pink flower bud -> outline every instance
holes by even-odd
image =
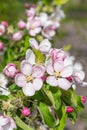
[[[81,99],[82,103],[85,103],[87,100],[85,96],[82,96]]]
[[[3,41],[2,43],[0,40],[0,51],[3,51],[4,47]]]
[[[0,24],[0,36],[4,34],[6,30],[4,25]]]
[[[71,113],[75,110],[70,106],[69,105],[66,109],[67,114],[68,113]]]
[[[15,41],[19,41],[23,36],[23,32],[21,31],[19,31],[14,34],[13,35],[13,40]]]
[[[25,3],[25,5],[24,5],[26,9],[29,9],[30,8],[30,4],[29,3]]]
[[[22,115],[25,116],[30,116],[31,112],[29,108],[25,107],[21,110]]]
[[[9,63],[9,65],[8,63],[4,69],[4,74],[9,77],[12,78],[14,78],[18,72],[18,71],[15,64],[11,63]]]
[[[21,21],[18,22],[18,28],[20,29],[24,29],[26,26],[25,22],[21,20]]]
[[[8,22],[7,21],[3,21],[0,23],[6,27],[8,26]]]
[[[44,77],[41,77],[43,81],[46,81],[46,75],[42,76]]]

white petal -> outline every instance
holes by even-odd
[[[38,43],[35,38],[31,38],[29,39],[30,45],[31,47],[37,49],[38,51]]]
[[[4,89],[3,88],[2,95],[9,95],[10,93],[8,89],[6,87],[6,90]]]
[[[46,65],[46,70],[49,75],[53,75],[54,73],[54,69],[51,63],[49,61]]]
[[[83,68],[81,63],[77,62],[74,64],[74,71],[81,71]]]
[[[79,71],[75,73],[75,77],[76,76],[81,80],[83,80],[85,78],[85,74],[84,71]]]
[[[69,56],[65,58],[64,62],[64,66],[71,65],[73,65],[73,61]]]
[[[58,86],[58,80],[55,80],[57,79],[53,76],[48,76],[46,80],[46,82],[52,86]]]
[[[39,46],[39,50],[43,53],[45,53],[49,52],[51,48],[51,44],[48,39],[46,39],[42,41]]]
[[[34,63],[35,65],[35,56],[34,52],[30,49],[29,48],[26,52],[26,59],[29,63],[33,65]]]
[[[63,62],[55,61],[54,64],[54,70],[57,71],[61,71],[62,70],[64,66],[63,67]]]
[[[32,65],[27,61],[25,60],[21,62],[21,67],[20,65],[21,72],[25,75],[30,75],[32,71]]]
[[[26,95],[24,96],[33,96],[35,93],[35,91],[32,83],[27,83],[26,86],[24,86],[22,90],[24,91],[22,92]]]
[[[2,117],[4,116],[0,116],[0,126],[3,126],[7,124],[8,122],[9,124],[9,119],[7,118]]]
[[[73,73],[73,66],[69,65],[69,66],[64,67],[62,71],[61,72],[61,76],[64,77],[68,77],[72,75]]]
[[[43,83],[42,79],[38,78],[37,78],[33,80],[33,86],[35,90],[40,90],[42,87]]]
[[[4,130],[4,128],[0,127],[0,130]]]
[[[26,84],[26,79],[24,75],[20,73],[18,73],[15,77],[15,81],[16,85],[18,85],[20,87],[24,87]]]
[[[37,77],[38,78],[43,77],[43,76],[45,72],[45,68],[43,66],[37,65],[33,67],[32,71],[32,75],[33,77]]]
[[[67,79],[63,78],[59,78],[58,81],[58,86],[63,89],[66,90],[68,90],[71,86],[71,84]]]

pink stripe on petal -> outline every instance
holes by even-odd
[[[24,75],[20,73],[18,73],[15,78],[15,82],[17,86],[18,85],[20,87],[24,87],[26,84],[26,79]]]
[[[53,76],[48,76],[46,80],[46,82],[52,86],[58,86],[58,80]]]
[[[54,70],[57,71],[61,71],[63,68],[64,67],[63,62],[55,61],[54,64]]]
[[[38,78],[37,78],[33,80],[33,86],[35,90],[40,90],[42,87],[43,83],[42,79]]]

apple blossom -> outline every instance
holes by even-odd
[[[36,19],[34,19],[32,20],[27,22],[26,27],[26,28],[28,31],[28,33],[32,36],[36,36],[39,32],[40,34],[41,29],[40,25],[41,27],[41,25],[40,21]]]
[[[71,86],[72,83],[68,80],[66,79],[69,77],[73,74],[73,69],[72,65],[70,65],[64,66],[64,62],[62,61],[57,61],[59,60],[55,61],[53,64],[50,62],[48,62],[46,66],[46,70],[49,75],[50,76],[47,76],[46,82],[52,86],[58,86],[63,89],[66,90],[68,90]]]
[[[49,40],[47,39],[45,39],[42,41],[41,42],[39,45],[35,38],[31,38],[29,39],[30,45],[31,47],[36,49],[37,50],[41,51],[39,52],[45,53],[45,54],[49,52],[51,48],[51,44]]]
[[[18,23],[18,28],[20,29],[24,29],[26,27],[26,23],[24,21],[20,20]]]
[[[14,33],[12,39],[15,41],[20,41],[18,40],[22,39],[23,35],[23,32],[21,31],[17,31],[19,32]]]
[[[34,7],[29,8],[31,9],[26,9],[25,12],[28,18],[26,19],[29,21],[33,20],[34,17],[36,13],[36,8]]]
[[[0,40],[0,51],[3,51],[4,47],[3,41],[2,43]]]
[[[22,88],[23,93],[27,96],[32,96],[36,93],[34,92],[37,91],[41,89],[43,85],[43,81],[41,77],[43,76],[45,72],[45,68],[43,66],[39,65],[32,66],[28,61],[22,61],[20,68],[21,69],[21,73],[18,73],[15,78],[15,82],[19,87],[23,87]]]
[[[21,110],[22,115],[26,117],[26,116],[30,116],[31,112],[29,108],[25,107]]]
[[[8,26],[8,22],[7,21],[3,21],[0,23],[6,27]]]
[[[0,36],[4,34],[6,30],[4,25],[0,24]]]
[[[4,69],[4,74],[9,77],[12,78],[14,78],[18,72],[18,71],[15,64],[11,63],[8,63]]]
[[[10,117],[6,117],[2,115],[0,115],[0,130],[13,130],[17,128],[15,123],[13,119]]]

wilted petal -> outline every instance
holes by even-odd
[[[48,39],[46,39],[42,41],[39,46],[39,50],[43,53],[45,53],[49,52],[51,48],[51,44]]]
[[[18,85],[20,87],[24,87],[26,84],[26,79],[24,75],[20,73],[18,73],[15,78],[15,82],[17,86]]]
[[[40,90],[42,87],[43,83],[42,79],[38,78],[37,78],[33,80],[33,86],[35,90]]]
[[[32,67],[30,63],[27,61],[25,60],[21,62],[21,66],[20,69],[21,67],[21,72],[25,75],[30,75],[32,71]]]
[[[46,65],[46,70],[49,75],[53,75],[54,73],[54,69],[51,63],[49,61]]]
[[[32,74],[33,77],[39,78],[43,76],[45,72],[45,68],[43,66],[37,65],[33,67]]]
[[[63,78],[59,78],[58,81],[58,86],[63,89],[66,90],[68,90],[71,86],[71,84],[67,79]]]
[[[63,67],[63,62],[55,61],[54,64],[54,70],[57,71],[61,71],[62,70],[64,66]]]
[[[23,93],[27,96],[33,96],[35,93],[35,91],[32,83],[27,83],[26,86],[24,86],[22,90],[23,90]]]
[[[31,38],[29,39],[30,45],[31,47],[37,49],[38,51],[38,43],[35,38]]]
[[[73,73],[73,66],[70,65],[65,67],[64,68],[61,72],[61,76],[64,77],[68,77],[72,75]]]
[[[35,55],[31,49],[28,49],[26,52],[26,59],[29,63],[33,65],[34,63],[35,65]]]
[[[53,76],[48,76],[46,80],[46,82],[52,86],[58,86],[58,80]]]

